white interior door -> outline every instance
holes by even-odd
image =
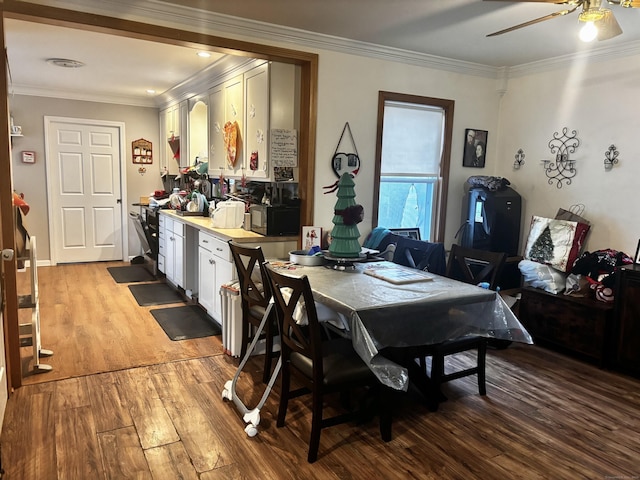
[[[122,142],[125,127],[122,123],[51,117],[45,117],[47,176],[49,208],[49,221],[52,263],[64,263],[123,260],[123,239],[126,232],[126,220],[123,214],[124,192],[121,175],[121,159],[125,157]]]

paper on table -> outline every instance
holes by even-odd
[[[418,282],[433,281],[434,277],[426,272],[419,270],[413,270],[397,266],[378,266],[364,269],[364,273],[371,276],[387,281],[394,284],[405,284]]]

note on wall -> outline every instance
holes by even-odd
[[[297,136],[297,130],[283,129],[271,129],[270,158],[274,166],[289,167],[298,167],[298,161]]]

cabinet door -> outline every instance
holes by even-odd
[[[175,284],[180,287],[185,287],[185,263],[184,240],[184,236],[174,233],[174,274]]]
[[[213,314],[214,308],[214,288],[216,268],[215,259],[211,251],[199,246],[199,259],[198,263],[199,267],[198,292],[198,301],[202,307],[206,309],[209,314]]]
[[[238,126],[238,130],[236,156],[236,162],[234,167],[232,168],[227,165],[227,174],[234,176],[241,176],[243,167],[244,119],[244,88],[243,75],[240,75],[224,83],[225,118],[225,122],[237,122]]]
[[[244,156],[245,174],[248,179],[254,178],[265,179],[269,177],[269,161],[268,157],[269,149],[269,64],[264,64],[244,74],[246,116],[244,146]]]
[[[219,176],[221,170],[226,169],[226,163],[224,141],[225,110],[223,85],[219,85],[209,90],[209,174],[213,176]]]
[[[188,130],[189,126],[188,121],[188,101],[184,100],[177,105],[175,112],[174,127],[177,132],[176,136],[179,136],[180,140],[180,154],[179,165],[182,167],[188,167],[190,164],[190,153],[188,137]]]
[[[622,370],[636,375],[640,375],[640,324],[639,320],[640,314],[640,271],[622,269],[616,291],[616,306],[617,320],[616,337],[617,341],[616,350],[616,366]]]

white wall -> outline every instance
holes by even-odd
[[[640,235],[635,195],[638,187],[637,176],[640,172],[640,144],[637,138],[637,107],[640,102],[640,72],[637,67],[640,55],[624,58],[588,63],[583,59],[567,63],[566,67],[543,73],[532,73],[510,79],[506,93],[501,101],[498,149],[499,166],[496,173],[510,179],[515,189],[522,195],[524,204],[522,245],[526,241],[531,215],[554,217],[559,207],[568,208],[574,204],[585,204],[584,217],[593,224],[586,245],[588,251],[611,248],[633,255]],[[560,189],[548,183],[540,160],[553,158],[547,145],[555,132],[561,133],[564,127],[577,131],[580,144],[572,158],[576,160],[577,173],[570,185],[563,185]],[[610,172],[604,169],[605,153],[613,143],[620,153],[619,162]],[[517,171],[513,169],[514,155],[520,147],[526,154],[524,167]]]
[[[455,110],[445,244],[449,246],[453,241],[453,236],[460,225],[463,184],[470,175],[491,175],[496,166],[496,143],[494,136],[497,125],[499,102],[495,80],[479,77],[334,52],[318,51],[320,55],[315,189],[316,193],[314,224],[326,228],[332,228],[333,209],[336,199],[335,194],[324,194],[323,186],[331,185],[337,179],[331,168],[331,161],[345,123],[349,122],[361,162],[361,170],[355,179],[356,187],[356,202],[363,205],[366,219],[359,226],[362,241],[371,228],[378,96],[379,90],[455,100]],[[471,169],[462,167],[464,128],[477,128],[489,131],[487,160],[485,169]],[[341,144],[342,152],[351,147],[350,139],[344,138]]]
[[[151,165],[143,165],[147,170],[142,176],[137,170],[141,165],[132,163],[131,142],[142,137],[153,143],[155,153],[159,138],[158,110],[154,108],[138,107],[20,95],[11,95],[10,100],[10,109],[16,125],[22,126],[23,137],[13,138],[12,159],[13,183],[15,191],[23,193],[31,208],[24,221],[30,235],[35,235],[38,241],[38,261],[45,261],[50,259],[49,225],[45,169],[44,116],[55,116],[125,122],[125,135],[126,193],[129,204],[124,206],[126,213],[130,210],[138,211],[138,207],[131,207],[131,203],[139,202],[140,196],[145,196],[162,186],[157,157]],[[140,242],[130,221],[128,221],[128,243],[129,255],[138,255],[141,251]],[[36,157],[36,164],[25,164],[21,162],[21,151],[35,151]]]

